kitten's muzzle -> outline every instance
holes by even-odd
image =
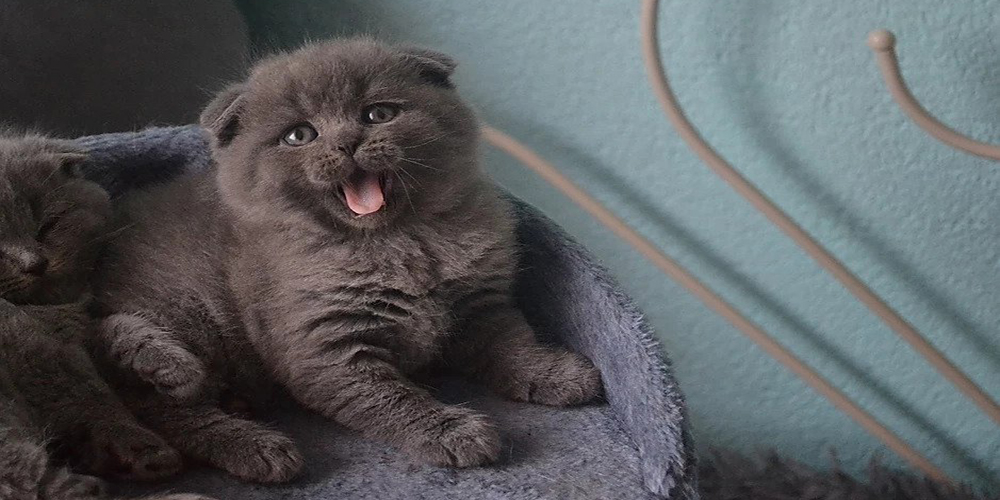
[[[49,268],[50,260],[38,249],[30,248],[26,246],[3,246],[0,250],[0,257],[7,261],[12,266],[14,270],[23,274],[38,277],[42,277]]]
[[[24,273],[38,277],[43,276],[47,270],[50,262],[48,258],[39,254],[35,254],[29,259],[23,262],[22,266],[22,270]]]

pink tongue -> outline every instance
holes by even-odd
[[[351,211],[360,216],[371,214],[381,209],[384,204],[384,196],[377,176],[366,172],[351,176],[348,181],[344,183],[343,188],[347,204]]]

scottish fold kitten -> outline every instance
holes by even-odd
[[[107,196],[97,185],[82,179],[76,168],[84,156],[65,143],[31,135],[27,137],[0,137],[0,499],[69,499],[102,497],[101,483],[94,478],[73,473],[52,461],[47,444],[88,472],[126,479],[153,479],[172,474],[181,467],[180,456],[158,436],[140,425],[99,375],[85,349],[94,327],[82,304],[110,210]]]
[[[121,207],[123,232],[113,243],[104,266],[99,300],[112,314],[103,323],[109,346],[128,344],[170,354],[138,361],[130,349],[111,349],[123,366],[159,390],[149,404],[191,434],[150,422],[181,450],[205,456],[192,442],[225,444],[223,437],[201,429],[201,419],[216,418],[222,387],[240,396],[248,393],[243,377],[258,381],[260,369],[307,407],[368,436],[386,440],[425,462],[457,468],[495,462],[501,450],[500,435],[489,417],[466,407],[443,404],[409,375],[439,365],[464,373],[510,399],[558,406],[586,403],[601,396],[600,374],[584,356],[540,343],[511,296],[517,256],[512,208],[486,176],[477,160],[478,124],[452,86],[453,60],[437,52],[382,44],[366,38],[316,44],[262,61],[246,81],[227,88],[204,111],[201,122],[211,136],[215,168],[164,186],[133,194]],[[213,462],[236,473],[245,472],[240,459]],[[262,453],[274,467],[290,465],[268,450]]]

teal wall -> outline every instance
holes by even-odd
[[[666,61],[682,103],[707,138],[746,175],[998,399],[1000,392],[1000,165],[959,153],[928,138],[905,118],[885,91],[864,38],[869,30],[883,26],[897,31],[903,69],[920,99],[942,119],[975,137],[1000,142],[1000,2],[984,0],[693,1],[667,0],[662,7],[661,26]],[[533,147],[706,282],[954,476],[996,489],[1000,470],[1000,430],[942,379],[914,352],[783,235],[696,160],[674,134],[648,88],[638,47],[639,0],[566,1],[372,0],[243,1],[241,6],[261,47],[285,47],[313,38],[362,32],[439,48],[461,61],[456,83],[485,119]],[[532,174],[501,154],[487,150],[487,160],[497,180],[556,219],[608,265],[648,313],[675,364],[690,403],[695,434],[702,448],[771,449],[813,464],[829,466],[831,447],[845,466],[858,471],[874,456],[899,465],[895,456],[691,296]]]

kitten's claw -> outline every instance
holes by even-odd
[[[207,375],[207,371],[203,363],[169,330],[160,327],[139,315],[122,313],[109,316],[102,321],[99,328],[100,334],[110,357],[118,366],[135,374],[142,380],[151,384],[160,392],[178,399],[189,399],[199,393]]]
[[[245,440],[235,443],[222,457],[222,462],[217,465],[233,475],[248,481],[260,483],[277,483],[286,482],[299,475],[304,463],[304,459],[292,440],[286,436],[275,431],[262,431],[252,435],[245,436]]]
[[[512,375],[513,379],[508,382],[504,391],[508,397],[515,400],[554,406],[572,406],[594,401],[603,395],[603,386],[599,370],[586,358],[578,354],[561,350],[552,350],[545,353],[541,360],[536,360],[529,370],[522,370]]]
[[[98,435],[92,438],[91,448],[86,465],[91,472],[103,476],[131,480],[149,481],[174,475],[181,471],[183,463],[181,455],[157,435],[142,427],[127,427],[123,428],[102,430]]]
[[[199,393],[207,375],[207,371],[201,361],[194,355],[186,349],[171,342],[148,342],[135,356],[132,363],[132,368],[144,380],[155,386],[158,391],[178,399],[187,399],[191,398]]]
[[[479,466],[495,462],[499,457],[501,449],[501,440],[496,427],[483,415],[463,408],[449,407],[443,412],[435,425],[422,431],[413,438],[411,453],[422,460],[434,465],[461,468]]]

